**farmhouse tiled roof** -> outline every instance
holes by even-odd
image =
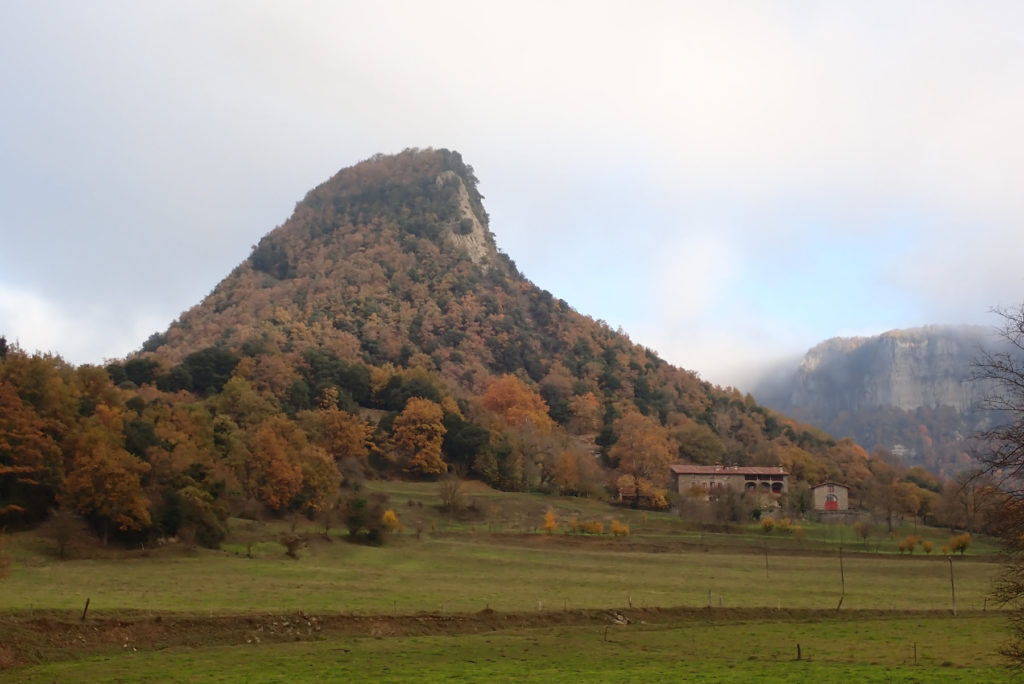
[[[707,475],[720,474],[759,475],[789,475],[782,466],[759,467],[715,465],[710,466],[683,464],[676,464],[669,466],[672,473],[679,475]]]

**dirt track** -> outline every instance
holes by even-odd
[[[448,635],[560,626],[587,627],[639,625],[675,625],[696,622],[779,621],[792,622],[836,619],[883,618],[942,613],[875,611],[789,610],[727,608],[636,608],[632,609],[576,610],[527,613],[499,613],[489,610],[468,614],[367,615],[257,614],[240,616],[134,615],[96,615],[84,620],[63,613],[0,616],[0,669],[49,660],[73,659],[116,649],[154,650],[172,647],[197,647],[217,645],[239,645],[346,637],[380,637],[426,635]]]

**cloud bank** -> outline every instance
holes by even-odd
[[[95,6],[41,2],[11,7],[0,32],[0,82],[8,96],[0,129],[1,274],[7,288],[0,326],[11,338],[48,340],[75,362],[96,361],[130,350],[206,294],[307,191],[337,170],[375,153],[429,146],[456,148],[476,169],[499,243],[532,280],[582,311],[626,329],[634,339],[718,383],[737,383],[743,368],[839,334],[868,334],[929,323],[988,323],[988,308],[1020,301],[1024,208],[1015,194],[1022,181],[1024,48],[1016,35],[1024,9],[1016,3],[594,3],[282,3],[110,2]]]

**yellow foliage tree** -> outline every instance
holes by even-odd
[[[620,522],[620,521],[616,519],[611,522],[610,531],[613,536],[629,536],[630,532],[630,527],[627,525]]]
[[[535,392],[515,375],[506,374],[492,381],[481,400],[485,408],[499,415],[510,425],[517,427],[531,427],[542,433],[548,433],[553,429],[554,423],[550,417],[548,404]]]
[[[571,429],[578,434],[582,434],[596,432],[600,429],[602,414],[601,404],[592,391],[581,395],[575,395],[568,401],[568,407],[572,417],[570,424]]]
[[[544,519],[544,529],[550,536],[558,527],[555,514],[553,510],[549,508],[545,514]]]
[[[117,411],[104,405],[98,405],[92,417],[87,420],[75,446],[71,469],[64,480],[60,497],[62,503],[93,519],[99,524],[106,545],[111,524],[123,531],[144,529],[150,525],[149,502],[142,487],[141,478],[149,469],[149,465],[136,458],[124,449],[120,416]]]
[[[337,497],[341,477],[332,458],[320,447],[309,443],[305,433],[299,426],[282,415],[276,415],[262,422],[258,427],[248,430],[244,437],[244,449],[233,455],[237,475],[247,494],[262,502],[273,510],[280,511],[300,505],[309,512],[321,512],[332,506]]]
[[[13,386],[0,380],[0,492],[5,492],[7,496],[0,495],[0,528],[6,515],[21,513],[25,510],[16,495],[19,489],[29,494],[31,490],[42,491],[51,496],[60,470],[60,447],[45,431],[46,425],[42,418],[27,404],[20,399]]]
[[[670,450],[667,431],[654,420],[635,411],[630,411],[615,421],[614,428],[618,438],[609,451],[609,456],[621,474],[631,475],[638,480],[643,479],[661,483],[669,478],[668,468],[673,458]]]
[[[364,465],[370,453],[373,428],[359,416],[339,409],[335,406],[325,405],[315,411],[302,411],[296,418],[315,443],[325,449],[336,462],[350,457]]]
[[[409,399],[403,411],[394,421],[392,435],[392,443],[401,460],[404,464],[404,470],[409,473],[422,476],[436,476],[445,473],[448,467],[442,457],[441,449],[446,429],[443,424],[443,411],[439,404],[424,398],[414,397]]]
[[[958,552],[963,556],[972,541],[972,537],[970,533],[967,532],[951,537],[949,541],[949,547],[951,552]]]
[[[393,509],[387,509],[382,516],[382,523],[387,532],[394,532],[401,529],[401,525],[397,515]]]

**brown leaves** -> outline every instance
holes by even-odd
[[[404,410],[394,421],[392,437],[392,442],[399,457],[404,463],[404,470],[410,474],[432,476],[446,472],[447,466],[442,457],[441,450],[444,435],[446,430],[442,422],[443,412],[440,405],[427,399],[415,397],[409,399]]]
[[[657,482],[666,480],[669,475],[668,467],[674,458],[670,449],[667,431],[653,419],[634,411],[630,411],[615,421],[614,426],[618,439],[609,451],[609,456],[616,465],[620,473]]]
[[[516,376],[507,374],[492,381],[481,400],[484,407],[500,416],[510,425],[515,427],[532,426],[543,433],[551,432],[554,424],[550,417],[547,404],[541,397]]]

